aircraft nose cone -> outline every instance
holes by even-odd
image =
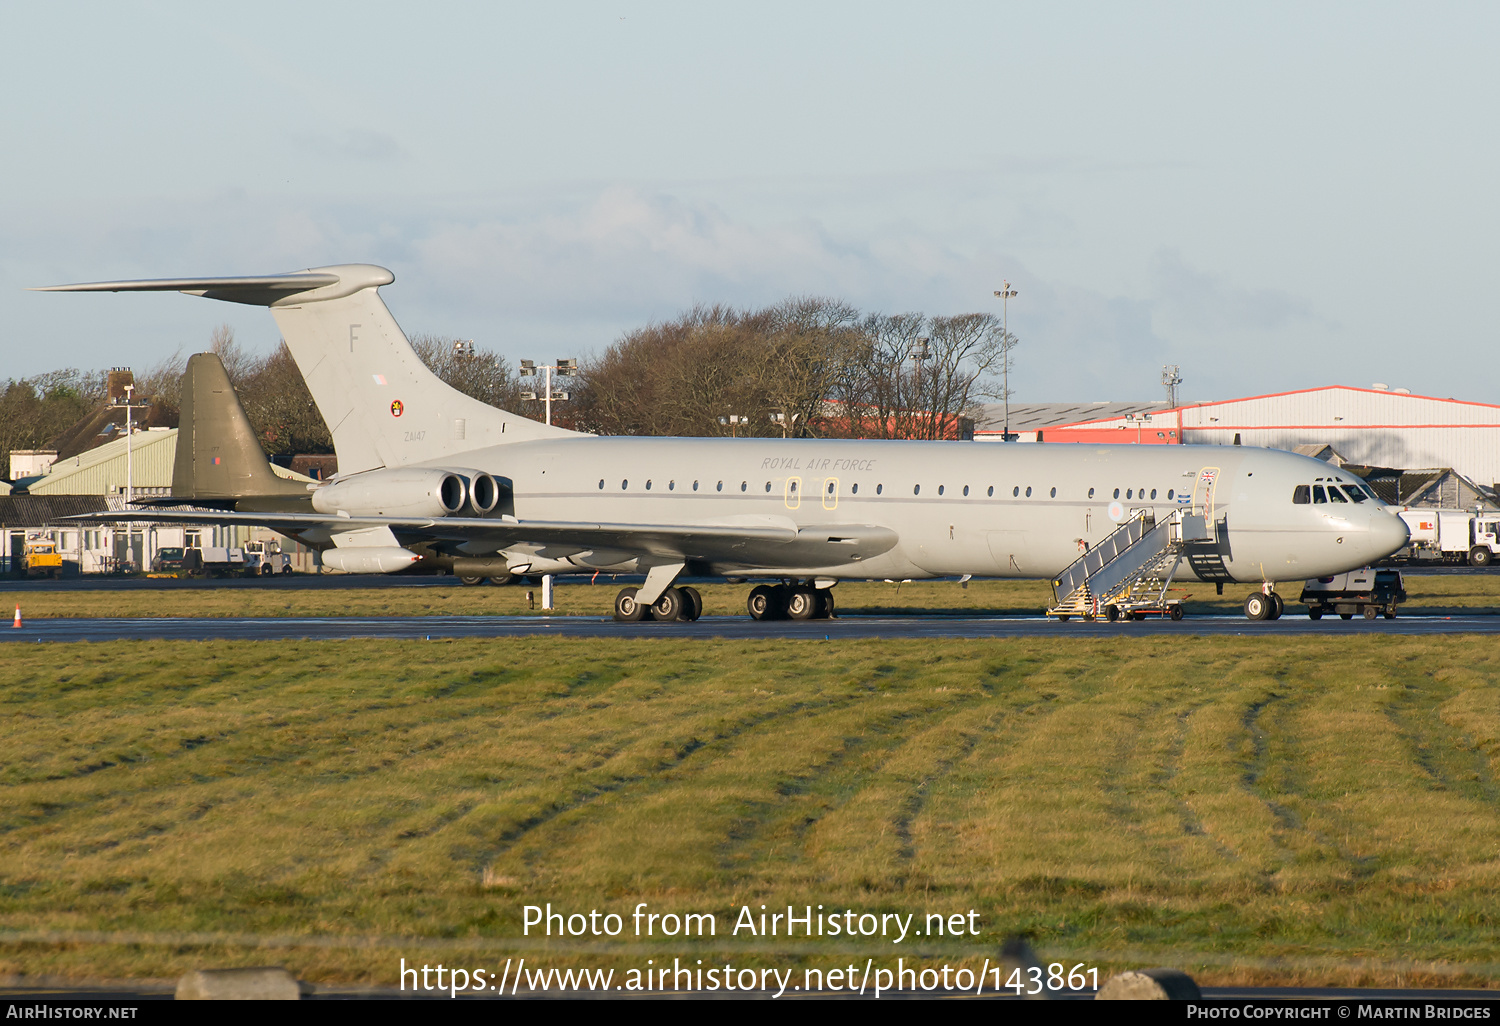
[[[1409,539],[1409,529],[1403,520],[1399,517],[1379,511],[1375,511],[1371,513],[1370,538],[1374,554],[1372,560],[1385,558],[1406,545]]]

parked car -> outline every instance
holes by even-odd
[[[151,562],[150,568],[153,573],[186,572],[186,550],[182,547],[161,547],[157,551]]]

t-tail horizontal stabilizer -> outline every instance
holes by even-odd
[[[172,291],[269,308],[333,436],[341,474],[348,475],[374,469],[427,463],[486,446],[576,434],[491,407],[452,388],[435,376],[418,357],[377,292],[395,279],[390,270],[366,263],[319,267],[289,274],[243,277],[150,279],[51,286],[38,291]]]

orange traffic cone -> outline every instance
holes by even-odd
[[[15,628],[22,628],[22,617],[20,608],[18,604],[15,609],[15,615],[12,627]]]

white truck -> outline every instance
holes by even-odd
[[[238,576],[245,575],[246,563],[244,549],[237,547],[204,547],[184,549],[184,569],[190,575],[209,577],[217,577],[229,575]]]
[[[1477,567],[1489,566],[1500,554],[1500,512],[1492,511],[1476,513],[1470,510],[1402,509],[1399,515],[1409,528],[1410,540],[1406,549],[1399,554],[1413,561],[1429,561],[1466,562]]]

